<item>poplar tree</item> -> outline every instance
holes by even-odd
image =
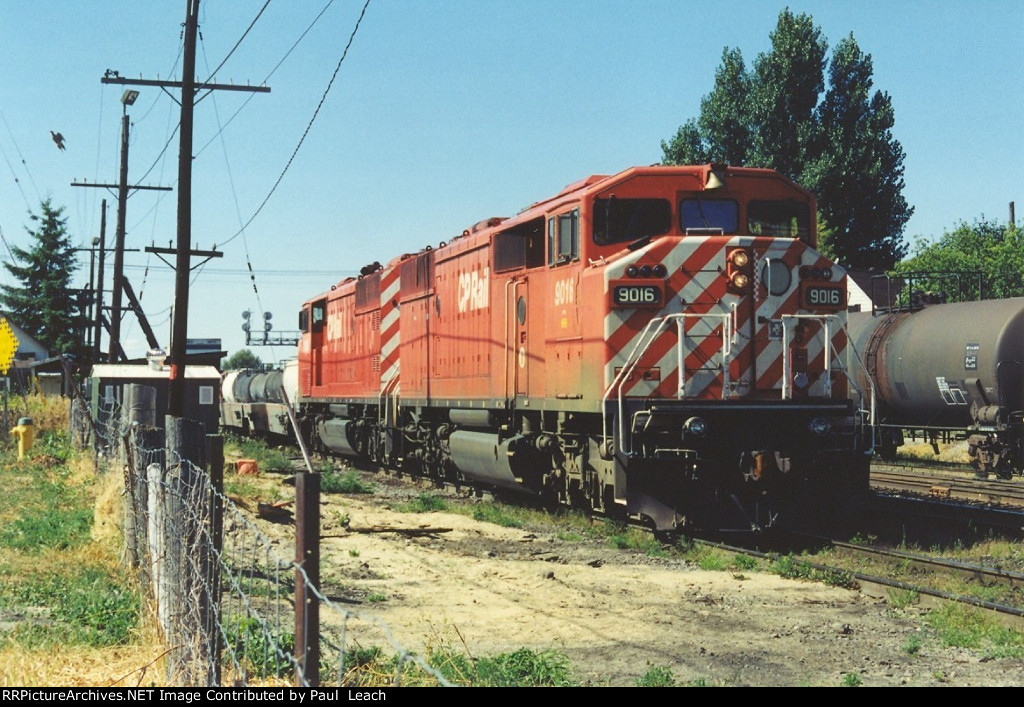
[[[740,49],[725,49],[712,92],[702,100],[700,116],[686,121],[671,140],[661,142],[664,164],[696,164],[714,162],[776,169],[814,193],[818,200],[822,250],[846,267],[889,269],[908,251],[902,233],[913,211],[903,196],[904,151],[891,132],[895,122],[892,101],[886,93],[872,90],[872,58],[860,50],[852,34],[838,44],[827,62],[828,44],[808,14],[794,15],[788,8],[781,13],[775,31],[771,33],[772,50],[757,57],[750,72],[746,69]]]

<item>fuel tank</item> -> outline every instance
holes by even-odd
[[[881,314],[853,313],[849,315],[850,338],[861,359],[850,363],[858,385],[866,392],[868,374],[874,382],[878,407],[883,422],[913,426],[966,427],[972,423],[972,402],[979,410],[1000,408],[1007,411],[1024,410],[1024,297],[998,300],[931,305],[917,311]]]

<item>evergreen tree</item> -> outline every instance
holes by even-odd
[[[872,67],[870,55],[862,53],[852,35],[836,45],[830,65],[826,60],[828,45],[809,15],[794,15],[788,8],[780,14],[770,52],[758,56],[751,72],[746,71],[739,49],[725,49],[712,93],[702,99],[700,117],[687,120],[670,142],[661,142],[664,164],[695,164],[719,160],[736,166],[772,167],[813,191],[818,199],[822,250],[847,267],[891,268],[906,252],[902,231],[913,211],[902,195],[904,150],[891,134],[895,116],[888,94],[872,92]],[[829,85],[823,99],[825,69],[828,64]]]
[[[77,267],[75,252],[71,244],[62,208],[54,208],[47,198],[42,202],[40,215],[30,214],[30,220],[36,224],[35,230],[25,228],[35,243],[29,250],[11,246],[16,262],[2,263],[6,270],[20,282],[20,286],[0,285],[0,304],[14,322],[54,353],[82,354],[84,348],[81,335],[85,325],[80,306],[82,301],[80,292],[71,287],[72,276]]]

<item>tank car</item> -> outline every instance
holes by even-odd
[[[861,354],[861,363],[854,368],[856,378],[866,387],[873,384],[875,391],[878,447],[883,456],[890,457],[903,442],[903,429],[916,429],[928,434],[957,433],[966,437],[973,464],[980,477],[994,474],[1005,479],[1024,470],[1022,431],[1024,424],[1024,298],[929,305],[921,309],[878,313],[851,313],[849,326],[852,344]]]
[[[855,408],[847,399],[846,272],[816,251],[816,203],[809,193],[772,170],[705,165],[634,167],[612,176],[590,176],[511,217],[482,220],[449,242],[367,267],[306,302],[299,315],[299,426],[313,449],[345,455],[435,478],[515,491],[616,516],[637,518],[660,530],[761,530],[782,521],[830,514],[867,490],[867,460]]]
[[[287,414],[286,405],[297,394],[298,378],[298,361],[289,361],[282,368],[267,370],[242,370],[225,372],[222,377],[221,416],[221,427],[233,429],[244,435],[287,437],[293,436],[293,430]]]

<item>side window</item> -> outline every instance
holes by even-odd
[[[311,314],[313,331],[318,332],[322,330],[326,319],[326,301],[322,300],[312,305],[312,309]]]
[[[568,212],[549,219],[548,224],[548,265],[555,266],[579,259],[579,209]]]
[[[309,332],[309,312],[305,309],[299,310],[299,321],[298,326],[300,331],[305,332]]]

